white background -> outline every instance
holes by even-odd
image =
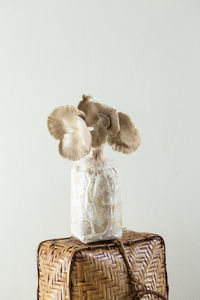
[[[199,265],[199,242],[200,228],[199,224],[200,196],[199,183],[200,159],[199,127],[200,93],[199,79],[200,61],[200,4],[198,0],[167,1],[161,0],[131,1],[105,0],[60,1],[52,0],[18,1],[0,0],[0,131],[1,136],[0,173],[1,192],[0,225],[0,300],[36,300],[36,252],[38,243],[45,239],[70,236],[70,215],[69,182],[72,163],[60,158],[57,151],[57,141],[50,136],[46,127],[47,116],[56,106],[68,104],[77,104],[83,93],[90,94],[97,100],[129,114],[135,123],[141,134],[142,144],[136,153],[127,156],[113,152],[107,148],[107,154],[118,161],[121,179],[123,202],[123,225],[136,231],[156,232],[162,235],[166,241],[168,274],[170,289],[170,300],[200,300],[199,287],[200,270]]]

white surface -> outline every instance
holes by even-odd
[[[31,1],[9,1],[1,0],[0,5],[0,101],[1,105],[0,126],[1,133],[0,164],[1,200],[0,217],[1,239],[0,256],[1,254],[0,283],[2,300],[36,300],[36,251],[38,243],[44,239],[70,235],[70,204],[69,195],[71,163],[60,158],[57,151],[57,143],[48,133],[46,126],[46,117],[56,105],[76,104],[81,97],[82,93],[91,94],[98,100],[129,114],[140,131],[142,143],[137,152],[129,156],[115,153],[107,149],[107,154],[118,160],[121,179],[123,204],[123,225],[138,231],[157,232],[165,238],[167,249],[167,261],[171,300],[199,300],[199,279],[200,275],[199,262],[200,235],[199,216],[200,205],[199,172],[199,155],[200,151],[199,132],[200,89],[199,84],[200,56],[200,2],[195,0],[169,1],[159,0],[133,1],[104,0],[66,1],[41,0]]]

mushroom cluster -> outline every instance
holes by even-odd
[[[109,106],[92,101],[91,97],[83,95],[82,99],[79,103],[77,108],[73,106],[62,106],[55,109],[50,115],[47,123],[50,134],[56,139],[59,140],[59,153],[65,158],[75,161],[80,159],[88,154],[91,150],[93,148],[97,149],[103,147],[101,146],[107,142],[111,146],[113,150],[128,154],[129,154],[136,150],[140,144],[140,139],[138,131],[128,115],[117,111]]]

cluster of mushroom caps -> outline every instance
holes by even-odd
[[[87,96],[83,95],[81,100],[78,105],[78,108],[74,106],[62,106],[55,109],[53,111],[48,118],[48,128],[50,133],[55,139],[59,140],[59,153],[63,157],[73,161],[79,160],[83,157],[90,153],[91,149],[102,149],[103,144],[107,143],[111,146],[113,150],[128,154],[136,150],[140,144],[140,139],[138,131],[128,115],[121,112],[118,112],[114,109],[108,106],[92,101],[91,96]]]

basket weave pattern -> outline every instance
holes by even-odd
[[[138,233],[128,230],[123,230],[123,235],[120,243],[114,240],[94,243],[87,245],[73,238],[51,240],[43,242],[39,245],[38,252],[38,300],[110,300],[157,299],[168,299],[168,290],[165,260],[165,248],[164,243],[161,237],[157,235],[146,233]]]

